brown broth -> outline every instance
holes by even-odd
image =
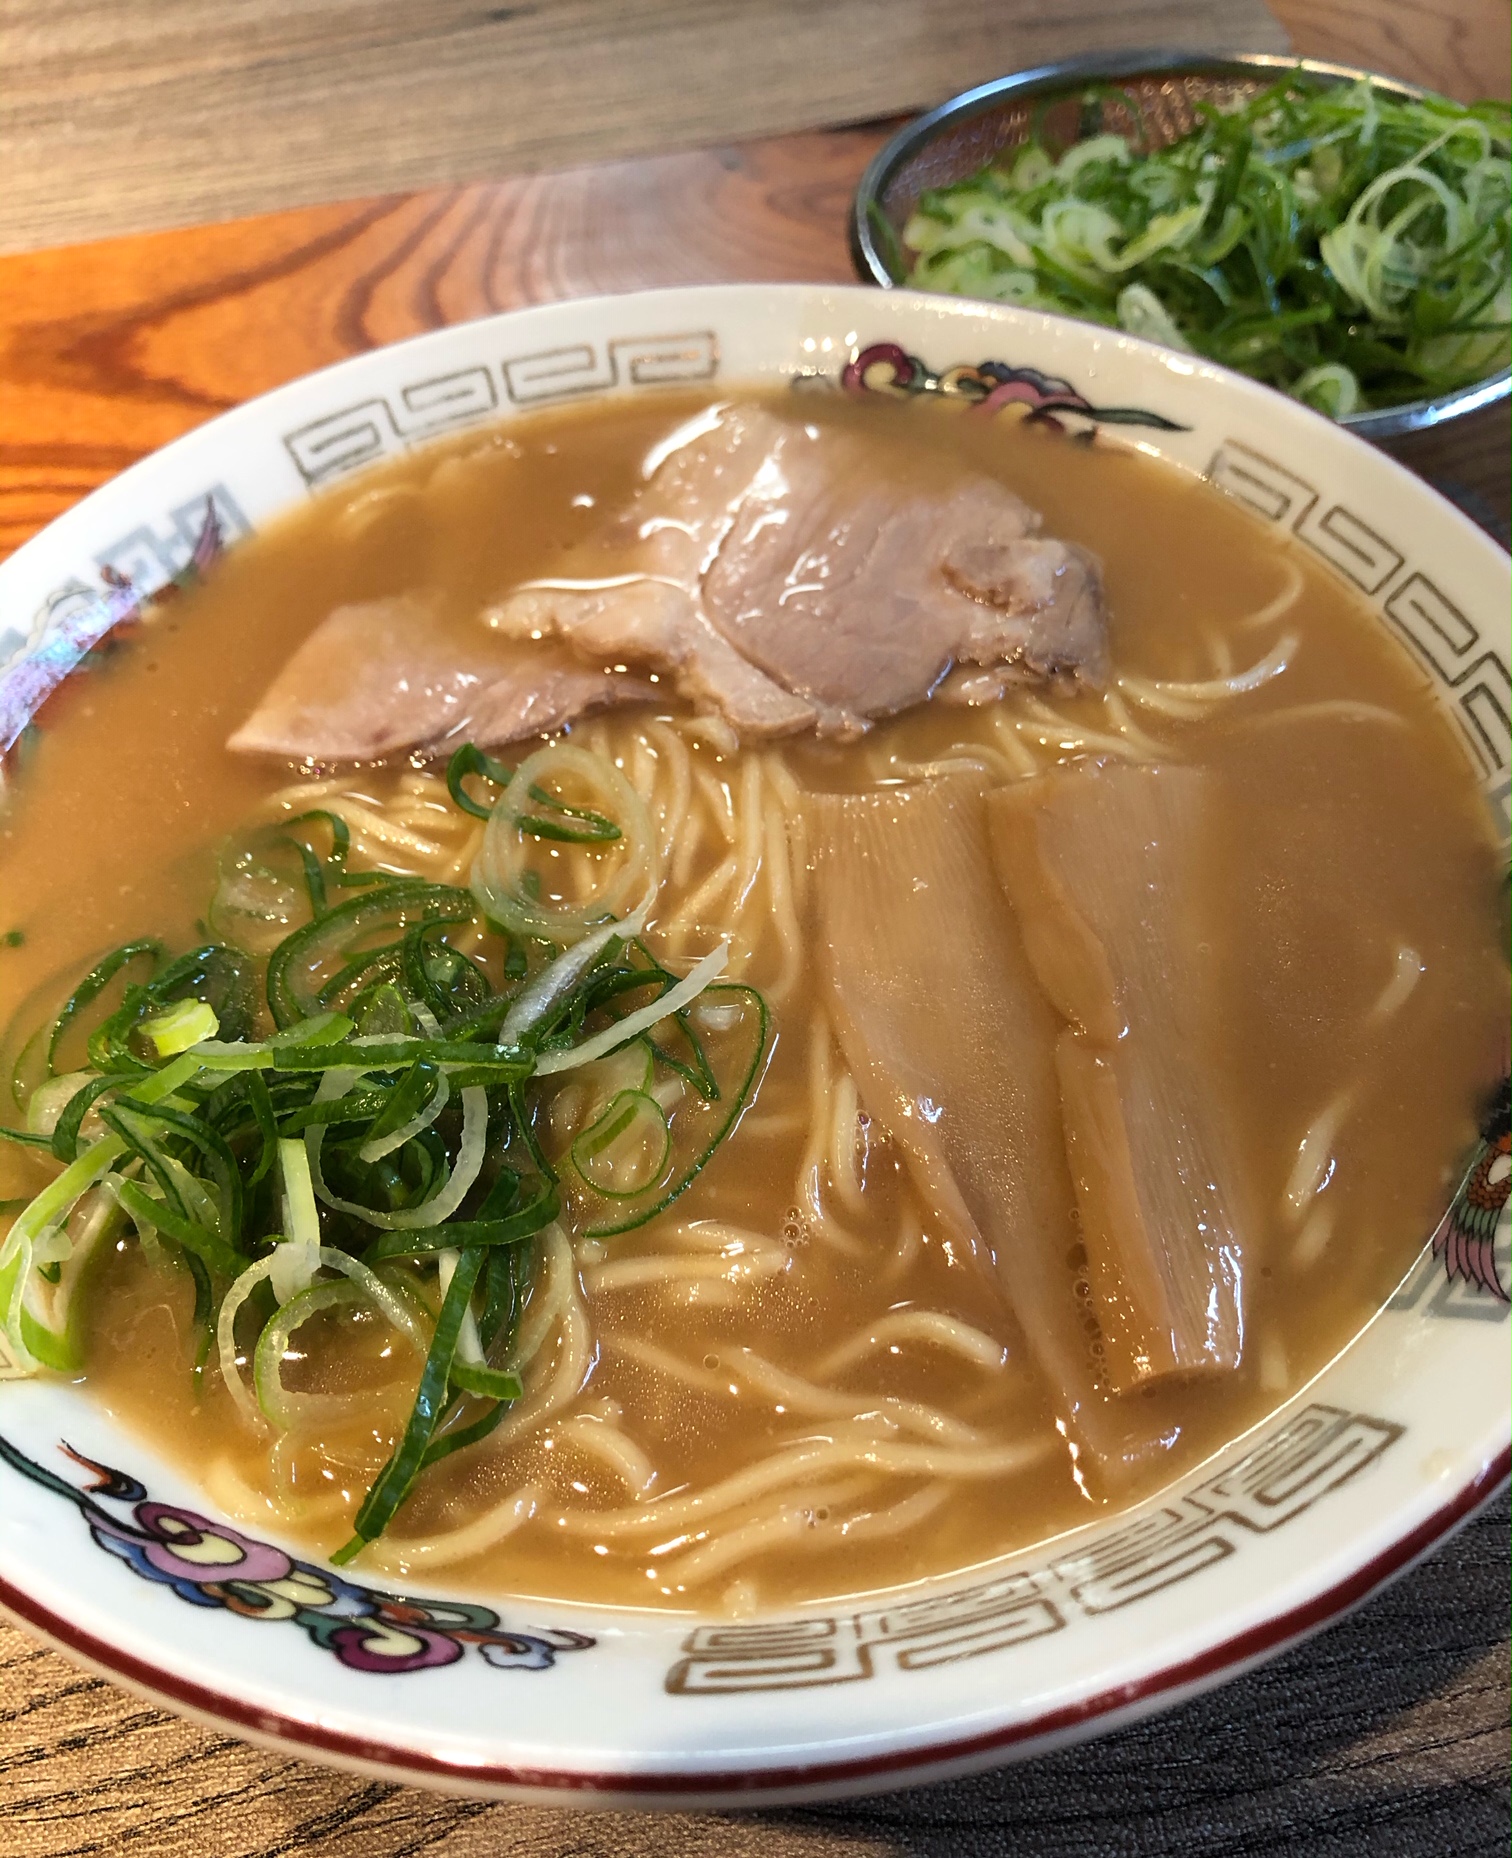
[[[1232,899],[1233,941],[1214,953],[1223,986],[1213,1062],[1238,1110],[1238,1138],[1255,1199],[1246,1277],[1248,1343],[1240,1372],[1148,1395],[1149,1427],[1174,1441],[1128,1498],[1165,1481],[1249,1427],[1304,1383],[1381,1307],[1443,1207],[1502,1054],[1507,978],[1497,858],[1467,764],[1406,659],[1337,580],[1210,488],[1114,444],[1077,445],[1045,428],[962,419],[948,409],[811,402],[803,417],[860,423],[880,448],[907,447],[999,476],[1044,513],[1046,531],[1091,546],[1105,562],[1116,671],[1143,678],[1209,679],[1216,639],[1245,667],[1277,636],[1242,626],[1298,573],[1302,589],[1283,626],[1300,640],[1284,675],[1191,721],[1138,713],[1161,751],[1213,769],[1226,796],[1228,846],[1215,880]],[[51,702],[0,822],[0,930],[21,929],[23,945],[0,950],[0,1023],[100,951],[145,932],[187,946],[212,882],[216,844],[290,781],[290,770],[231,755],[223,743],[298,641],[336,604],[419,588],[440,591],[443,625],[464,628],[482,603],[556,563],[632,486],[645,451],[700,403],[671,393],[540,415],[415,454],[317,498],[232,551],[203,587],[164,607]],[[751,1117],[675,1211],[677,1222],[726,1220],[788,1243],[786,1267],[724,1295],[642,1288],[589,1296],[599,1344],[588,1385],[570,1412],[615,1414],[657,1468],[656,1493],[703,1488],[824,1420],[795,1414],[779,1396],[721,1392],[741,1345],[806,1376],[826,1353],[898,1308],[946,1312],[1005,1342],[1008,1365],[992,1376],[934,1348],[884,1347],[826,1384],[927,1403],[996,1437],[1042,1441],[1044,1455],[1019,1476],[963,1481],[912,1531],[817,1550],[781,1544],[747,1564],[679,1582],[655,1539],[624,1548],[559,1533],[545,1513],[494,1549],[444,1567],[445,1584],[637,1604],[766,1606],[878,1588],[977,1563],[1086,1522],[1115,1501],[1075,1475],[1012,1319],[956,1266],[885,1148],[865,1175],[866,1247],[858,1257],[793,1233],[794,1182],[805,1145],[812,990],[807,976],[777,1014],[776,1052]],[[373,1319],[324,1319],[301,1339],[321,1387],[368,1389],[373,1407],[352,1435],[269,1456],[241,1428],[213,1372],[194,1395],[189,1284],[124,1243],[106,1259],[91,1293],[90,1387],[102,1404],[202,1473],[219,1464],[243,1479],[246,1518],[330,1550],[403,1419],[414,1369]],[[622,1481],[553,1423],[520,1446],[461,1454],[431,1476],[400,1517],[406,1538],[457,1525],[531,1479],[555,1494],[543,1509],[623,1507]],[[790,742],[780,751],[800,786],[846,789],[995,736],[995,712],[928,706],[879,726],[861,747]],[[1285,1187],[1309,1123],[1347,1092],[1322,1238],[1282,1216]],[[1423,969],[1401,1009],[1379,1024],[1371,1015],[1404,947]],[[676,1384],[617,1345],[624,1337],[675,1350],[703,1379]],[[1342,698],[1391,710],[1401,726],[1285,714]],[[606,1260],[656,1253],[666,1220],[606,1247]],[[26,1162],[0,1149],[0,1196],[35,1189]],[[638,716],[591,724],[612,752],[628,753]],[[1309,874],[1283,896],[1254,875],[1279,864]],[[703,744],[694,762],[715,783],[739,774]],[[923,1231],[914,1253],[889,1262],[911,1213]],[[758,936],[750,972],[762,985],[776,955]],[[859,1501],[840,1477],[835,1504]]]

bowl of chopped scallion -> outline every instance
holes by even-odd
[[[1512,141],[1507,103],[1465,105],[1348,67],[1257,54],[1222,58],[1156,52],[1078,59],[1000,79],[959,95],[906,127],[871,162],[854,199],[851,247],[859,273],[874,282],[1013,303],[1088,320],[1197,354],[1275,387],[1375,439],[1432,426],[1507,396],[1512,275]]]

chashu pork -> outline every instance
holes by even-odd
[[[596,668],[560,646],[522,646],[482,631],[467,640],[437,626],[433,609],[419,600],[401,596],[336,608],[284,664],[253,713],[228,739],[231,750],[320,762],[368,760],[411,751],[440,755],[469,739],[485,750],[562,727],[584,713],[622,701],[641,701],[656,695],[653,685],[612,669]]]
[[[1074,545],[1039,535],[1039,516],[993,478],[944,469],[937,458],[884,455],[855,430],[783,418],[761,406],[724,406],[697,415],[651,452],[641,488],[573,553],[566,578],[523,585],[487,610],[471,635],[435,626],[421,603],[404,597],[337,609],[296,652],[231,741],[234,750],[321,761],[436,752],[468,738],[487,748],[560,728],[591,709],[672,694],[728,721],[744,741],[813,732],[844,738],[932,696],[969,702],[1014,682],[1100,683],[1106,662],[1106,618],[1097,559]]]
[[[762,407],[726,407],[696,418],[660,448],[645,486],[582,553],[580,576],[521,587],[484,617],[493,629],[513,638],[561,637],[589,659],[612,653],[669,675],[681,695],[721,712],[746,739],[815,730],[843,738],[928,698],[956,666],[985,667],[1011,680],[1098,684],[1106,671],[1106,619],[1098,561],[1077,546],[1038,535],[1039,516],[994,479],[884,462],[855,430],[787,421]],[[593,554],[609,552],[623,569],[628,544],[629,572],[595,578]]]

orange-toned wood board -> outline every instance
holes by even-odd
[[[852,280],[845,221],[851,192],[887,129],[872,127],[807,134],[459,188],[295,210],[181,232],[159,233],[0,258],[0,554],[7,553],[93,488],[170,439],[248,397],[354,353],[438,326],[535,302],[663,284],[733,280]],[[1505,534],[1509,491],[1507,417],[1501,409],[1445,433],[1424,435],[1398,447],[1405,461],[1457,495],[1486,526]]]
[[[361,350],[451,322],[544,300],[652,285],[721,280],[850,280],[845,228],[849,197],[882,129],[814,133],[474,186],[280,213],[178,233],[151,234],[0,259],[0,550],[8,551],[99,483],[185,430],[259,392]]]

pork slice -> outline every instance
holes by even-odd
[[[1099,561],[1089,550],[1051,538],[1025,537],[1010,548],[993,548],[966,534],[957,534],[941,553],[941,569],[946,581],[981,608],[956,655],[961,662],[1001,668],[1031,679],[1101,686],[1107,674],[1107,621]]]
[[[712,621],[738,649],[777,681],[817,704],[827,733],[850,733],[928,698],[956,663],[1001,667],[1015,678],[1099,682],[1105,672],[1105,621],[1098,564],[1085,552],[1034,533],[1040,519],[1006,488],[984,477],[942,478],[922,469],[914,477],[882,468],[854,432],[788,426],[770,441],[766,467],[754,474],[702,578],[702,601]]]
[[[670,680],[675,690],[697,708],[717,710],[748,740],[779,737],[812,727],[818,721],[815,706],[793,695],[739,655],[702,615],[692,594],[671,582],[647,576],[587,588],[540,583],[521,588],[484,614],[484,624],[503,637],[524,641],[555,639],[565,642],[581,660],[633,663]]]
[[[1102,1388],[1079,1303],[1073,1258],[1077,1242],[1075,1202],[1063,1137],[1055,1050],[1062,1024],[1037,980],[994,873],[982,792],[970,779],[946,778],[916,787],[805,801],[805,819],[813,852],[817,951],[822,981],[840,1044],[866,1111],[899,1143],[916,1186],[959,1255],[1001,1288],[1044,1375],[1062,1421],[1115,1479],[1138,1459],[1132,1417]]]
[[[577,552],[572,582],[521,588],[487,616],[489,624],[513,637],[563,637],[587,660],[618,659],[653,667],[692,703],[718,708],[744,737],[763,737],[808,729],[843,738],[930,697],[958,665],[980,667],[972,694],[1032,679],[1096,684],[1106,672],[1105,615],[1098,563],[1084,550],[1038,534],[1039,517],[997,481],[943,469],[938,459],[882,454],[854,430],[789,421],[762,407],[722,407],[690,419],[652,453],[645,485]]]
[[[480,632],[465,641],[438,627],[433,609],[421,600],[401,596],[337,608],[300,645],[227,745],[235,751],[325,762],[378,759],[405,752],[437,753],[468,738],[487,749],[562,727],[579,715],[611,704],[655,697],[655,687],[622,673],[591,668],[563,648],[511,642]]]
[[[1205,863],[1215,849],[1211,775],[1189,767],[1091,766],[1067,769],[992,793],[986,804],[999,875],[1020,923],[1029,960],[1064,1023],[1055,1054],[1068,1149],[1110,1386],[1123,1393],[1167,1377],[1232,1370],[1243,1349],[1243,1194],[1215,1086],[1205,949],[1209,944],[1201,893]]]
[[[958,666],[980,667],[970,693],[1032,677],[1095,682],[1103,675],[1105,618],[1096,559],[1037,532],[1038,516],[996,481],[944,471],[938,460],[879,455],[857,431],[786,420],[759,406],[709,408],[667,438],[649,458],[647,482],[576,553],[573,581],[523,586],[487,612],[471,637],[439,630],[424,603],[403,597],[338,609],[305,641],[230,742],[238,750],[326,761],[434,751],[468,735],[485,747],[560,728],[591,709],[674,692],[695,706],[720,712],[745,740],[809,731],[844,738],[929,697]]]

